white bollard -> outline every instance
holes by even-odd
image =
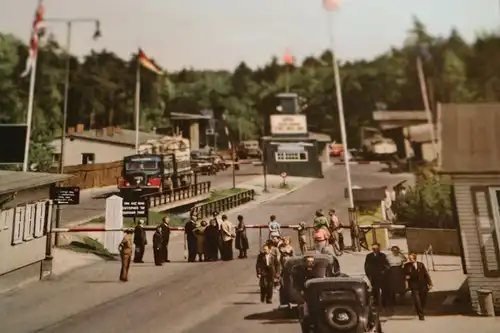
[[[122,211],[123,199],[118,196],[114,195],[106,199],[105,228],[123,228],[123,216]],[[119,231],[109,231],[105,232],[104,239],[104,246],[110,253],[115,254],[119,253],[118,247],[123,237],[123,232]]]

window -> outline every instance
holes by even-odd
[[[58,163],[60,162],[61,154],[59,153],[54,153],[52,154],[53,156],[53,163]]]
[[[277,162],[307,162],[308,160],[308,153],[306,152],[279,152],[279,151],[275,153],[275,158]]]
[[[95,162],[95,154],[93,153],[82,153],[82,164],[94,164]]]

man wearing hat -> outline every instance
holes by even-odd
[[[118,248],[120,254],[121,260],[121,265],[120,280],[124,282],[128,281],[128,274],[130,266],[132,251],[133,246],[132,237],[133,231],[129,229],[125,231],[125,234]]]
[[[144,224],[144,219],[140,219],[137,224],[134,230],[134,242],[135,248],[134,263],[144,263],[143,259],[145,251],[145,246],[147,245],[147,241],[146,232],[143,226]]]

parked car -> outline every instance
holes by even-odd
[[[262,151],[257,140],[249,140],[247,141],[243,141],[241,144],[246,152],[247,157],[260,159],[262,155]]]

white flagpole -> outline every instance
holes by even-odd
[[[29,90],[28,104],[26,126],[27,124],[26,135],[26,139],[24,153],[23,172],[28,172],[29,159],[30,139],[31,135],[32,117],[34,105],[34,98],[35,88],[36,74],[38,54],[37,52],[32,60],[30,71],[31,70]]]
[[[337,101],[341,134],[341,138],[344,149],[344,160],[347,183],[350,208],[354,208],[354,203],[352,189],[352,184],[350,168],[350,158],[347,141],[347,137],[344,112],[342,89],[340,78],[338,61],[337,61],[334,44],[333,25],[333,16],[334,4],[338,8],[339,2],[333,1],[330,8],[324,3],[325,10],[327,11],[328,27],[328,32],[330,39],[330,44],[332,56],[332,64],[334,75],[334,79]]]
[[[139,56],[137,61],[136,80],[135,102],[135,145],[136,153],[139,153],[139,146],[140,116],[140,97],[141,85],[140,78],[141,80],[140,73],[140,63]]]

